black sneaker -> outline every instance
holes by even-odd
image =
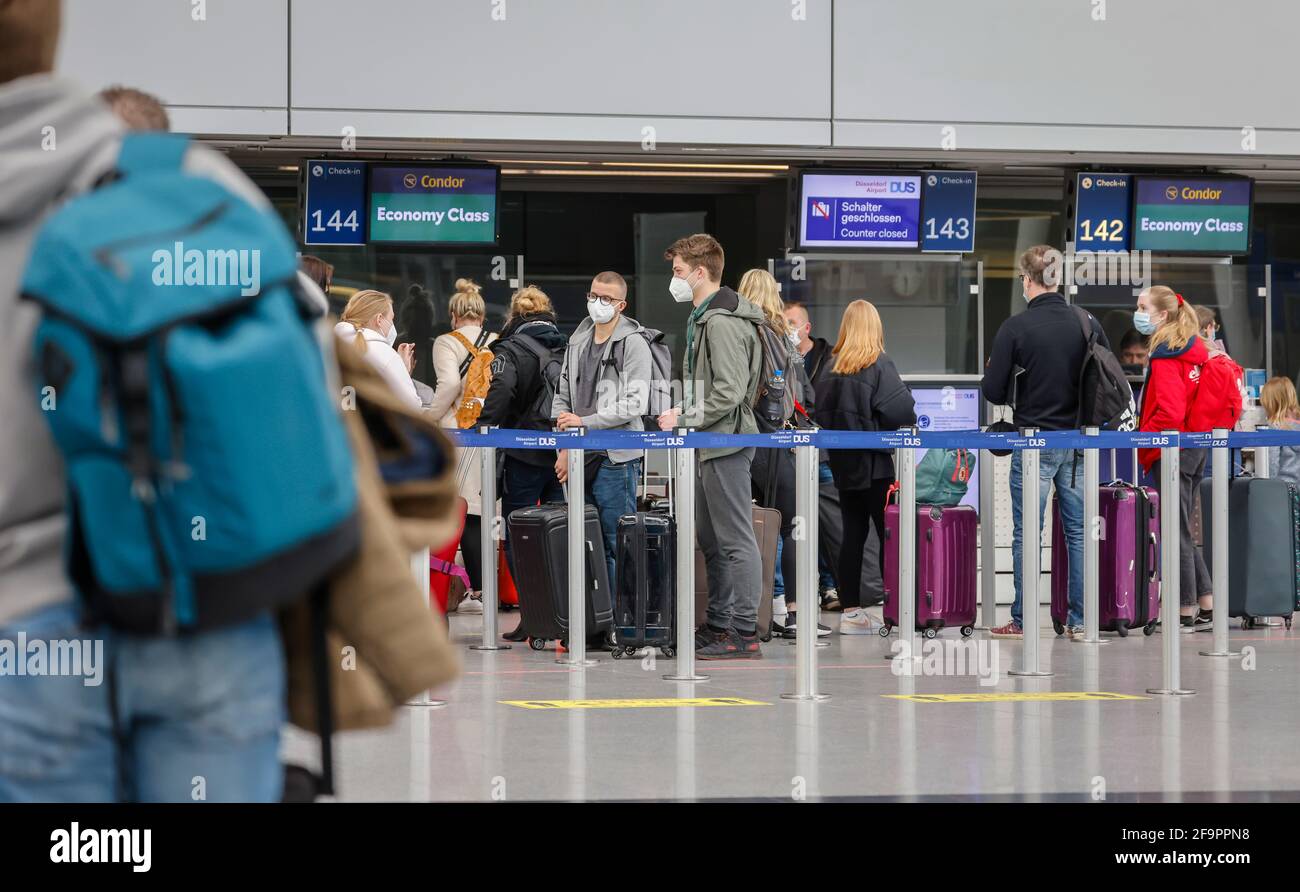
[[[787,620],[785,624],[786,633],[785,637],[793,639],[797,636],[796,612],[790,612],[787,616]],[[817,637],[828,637],[833,632],[830,628],[819,623],[817,626]]]
[[[694,645],[697,653],[703,649],[710,646],[718,639],[726,636],[725,632],[719,631],[706,624],[696,629]]]
[[[793,634],[786,627],[781,620],[774,618],[771,625],[772,638],[794,638]],[[790,613],[785,616],[790,616]]]
[[[826,611],[831,612],[841,612],[842,608],[837,589],[833,587],[831,587],[824,590],[821,594],[821,608]]]
[[[1194,631],[1211,631],[1213,627],[1213,611],[1199,608],[1193,620],[1192,626]]]
[[[701,660],[720,660],[761,658],[761,649],[757,635],[743,636],[731,629],[724,633],[716,634],[714,640],[704,647],[698,649],[696,655]]]

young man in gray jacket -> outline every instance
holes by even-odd
[[[762,360],[756,327],[765,321],[760,310],[731,289],[720,286],[724,257],[721,245],[710,235],[698,234],[677,240],[664,254],[674,267],[670,293],[679,303],[691,302],[694,307],[687,322],[683,404],[665,412],[658,420],[663,431],[681,425],[712,433],[749,434],[758,432],[752,408],[758,391]],[[752,521],[751,469],[755,448],[735,446],[699,450],[699,490],[697,498],[697,538],[706,562],[709,598],[707,623],[696,634],[697,655],[701,660],[761,658],[757,620],[762,587],[762,565]]]
[[[99,627],[85,628],[62,562],[67,525],[64,468],[35,395],[31,342],[39,314],[33,304],[19,299],[19,285],[37,229],[59,203],[90,188],[116,163],[123,127],[102,100],[51,74],[59,32],[60,4],[51,0],[0,0],[0,307],[6,322],[0,331],[0,515],[0,641],[9,647],[25,639],[26,652],[68,650],[80,653],[80,674],[48,672],[0,675],[0,801],[190,801],[196,798],[196,779],[203,778],[203,797],[210,801],[279,801],[283,787],[278,745],[285,714],[285,659],[276,625],[270,614],[248,623],[178,638],[138,638]],[[184,159],[187,171],[216,179],[249,200],[270,208],[264,196],[224,156],[193,146]]]
[[[587,299],[588,319],[581,322],[569,341],[552,410],[560,429],[584,427],[596,430],[643,430],[649,395],[649,383],[653,373],[651,353],[640,324],[622,313],[626,309],[627,283],[617,272],[605,271],[594,277]],[[636,511],[637,484],[644,451],[637,448],[585,452],[585,489],[599,516],[611,586],[615,584],[615,549],[618,518]],[[559,450],[555,473],[562,484],[567,479],[567,450]]]

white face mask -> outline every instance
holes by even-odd
[[[797,349],[801,343],[801,335],[796,331],[790,331],[787,336],[791,344]]]
[[[674,276],[670,283],[669,289],[671,295],[676,302],[683,303],[693,301],[693,287],[688,283],[689,273],[687,278],[683,278]]]
[[[608,306],[598,301],[589,301],[587,305],[590,318],[597,324],[602,324],[607,323],[614,318],[616,311],[613,306]]]
[[[396,338],[396,330],[394,322],[389,322],[389,329],[385,336],[387,344],[391,347],[395,344]]]

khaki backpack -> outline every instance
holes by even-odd
[[[461,400],[455,411],[455,416],[458,427],[462,429],[468,429],[474,426],[482,410],[491,382],[491,365],[495,356],[491,350],[479,348],[457,330],[450,333],[468,352],[469,356],[461,368],[463,387]],[[485,331],[479,338],[480,345],[486,340],[489,334]]]

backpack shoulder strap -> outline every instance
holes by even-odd
[[[1086,343],[1090,347],[1096,339],[1096,334],[1092,327],[1089,314],[1083,309],[1076,305],[1071,305],[1070,307],[1080,325]]]
[[[472,343],[462,334],[458,331],[453,331],[449,334],[468,351],[471,359],[478,354],[478,345]]]
[[[117,171],[123,175],[156,171],[180,170],[191,141],[187,138],[178,134],[151,132],[133,132],[124,136],[117,163]]]

